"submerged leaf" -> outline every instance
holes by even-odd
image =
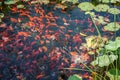
[[[106,4],[100,4],[95,7],[94,8],[96,11],[101,12],[106,12],[110,7]]]
[[[71,76],[67,79],[70,80],[82,80],[82,77],[78,76],[80,75],[75,74]]]
[[[120,25],[118,23],[112,22],[110,23],[105,26],[104,25],[104,30],[109,31],[116,31],[120,29]]]
[[[79,4],[78,7],[79,8],[84,11],[89,11],[94,9],[94,5],[92,3],[88,2],[83,2]]]
[[[93,61],[90,63],[94,66],[98,65],[100,67],[109,66],[109,64],[113,63],[116,59],[117,61],[118,56],[116,55],[102,55],[104,56],[100,56],[96,58],[97,59]]]

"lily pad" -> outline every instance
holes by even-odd
[[[4,1],[4,4],[9,5],[14,4],[20,0],[10,0],[8,1]]]
[[[106,3],[113,3],[120,2],[120,0],[99,0],[99,2]]]
[[[18,10],[20,8],[24,8],[24,5],[17,5]]]
[[[68,2],[72,2],[73,4],[78,3],[78,0],[62,0],[62,3]]]
[[[104,44],[107,40],[107,38],[96,36],[89,36],[85,38],[86,40],[86,47],[94,49],[99,48],[104,46]]]
[[[116,80],[115,78],[119,78],[117,80],[119,80],[120,80],[120,70],[117,69],[117,73],[118,73],[116,76],[116,69],[110,69],[110,70],[106,72],[106,74],[109,78],[111,80]]]
[[[78,76],[80,75],[75,74],[71,76],[67,79],[70,80],[82,80],[82,77]]]
[[[0,13],[0,18],[3,18],[4,17],[4,13]]]
[[[79,4],[78,7],[79,8],[84,11],[89,11],[94,9],[94,5],[92,3],[88,2],[83,2]]]
[[[93,61],[90,63],[94,66],[98,65],[100,67],[109,66],[109,64],[113,63],[116,59],[117,61],[118,56],[116,55],[102,55],[104,56],[100,56],[96,58],[97,59]]]
[[[120,10],[116,8],[111,8],[107,10],[109,11],[108,12],[112,14],[120,14]]]
[[[109,31],[116,31],[120,29],[120,25],[118,23],[112,22],[110,23],[108,23],[105,27],[104,25],[104,30]],[[116,24],[116,28],[115,26]]]
[[[110,7],[106,4],[100,4],[96,6],[95,5],[94,9],[99,12],[106,12]]]
[[[2,6],[2,2],[0,2],[0,6]]]
[[[117,50],[120,46],[120,37],[117,37],[115,41],[109,41],[107,45],[105,45],[105,49],[113,51]]]

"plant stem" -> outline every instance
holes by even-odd
[[[117,67],[118,65],[117,64],[118,60],[116,60],[115,67],[116,65],[116,69],[115,80],[118,80],[118,71]],[[116,29],[116,14],[114,14],[114,26]],[[116,55],[119,55],[117,53],[117,49],[115,52]],[[116,39],[116,31],[115,33],[115,41]],[[117,43],[114,44],[117,45]],[[115,9],[115,4],[114,7]]]
[[[101,34],[96,24],[95,23],[95,22],[92,17],[90,14],[90,16],[96,29],[99,37],[101,37]]]

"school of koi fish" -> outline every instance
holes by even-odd
[[[62,68],[80,68],[82,69],[87,68],[83,65],[79,63],[82,62],[88,65],[91,60],[91,58],[89,54],[84,50],[80,50],[80,46],[82,42],[85,42],[85,36],[89,36],[91,34],[96,34],[94,26],[90,18],[84,15],[84,12],[79,9],[75,8],[75,9],[63,12],[62,13],[60,9],[56,9],[55,10],[54,5],[48,6],[44,5],[42,6],[38,4],[34,4],[36,5],[26,5],[26,9],[17,9],[15,6],[11,8],[11,11],[7,13],[3,19],[3,23],[0,23],[0,80],[58,80],[59,75]],[[79,71],[67,70],[65,71],[67,75],[70,75],[76,72],[78,73],[84,78],[88,80],[92,80],[92,79],[89,73],[84,71]]]

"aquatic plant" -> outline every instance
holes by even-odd
[[[86,43],[81,44],[89,50],[90,49],[95,49],[100,48],[104,46],[108,39],[104,37],[94,36],[89,36],[85,38],[86,42]]]
[[[84,11],[89,11],[94,9],[94,5],[92,3],[88,2],[83,2],[79,4],[78,7],[79,8]]]
[[[15,4],[16,3],[21,0],[5,0],[4,3],[4,4],[9,5]]]
[[[110,7],[106,4],[99,4],[93,8],[98,12],[106,12]]]
[[[106,74],[110,79],[111,80],[116,80],[116,78],[119,80],[120,80],[120,70],[117,70],[118,76],[116,76],[116,69],[113,68],[113,69],[108,70],[106,73]]]
[[[62,3],[68,2],[72,2],[73,4],[78,3],[78,0],[62,0],[61,4]]]
[[[75,74],[71,76],[67,79],[70,80],[82,80],[82,77],[78,76],[80,75]]]
[[[113,55],[105,55],[99,56],[95,59],[97,60],[95,60],[90,63],[94,66],[98,65],[100,67],[108,66],[116,60],[119,58],[117,57],[119,56],[115,55],[111,54]]]
[[[120,29],[120,25],[117,23],[112,22],[110,23],[109,23],[102,28],[106,31],[118,31]],[[115,25],[116,23],[116,27]]]
[[[109,40],[107,44],[106,43],[105,48],[106,50],[115,51],[120,47],[120,37],[118,37],[114,40],[116,41]]]
[[[108,12],[112,14],[120,14],[120,10],[116,8],[111,8],[107,10],[109,11]]]
[[[0,23],[1,22],[3,21],[1,19],[4,17],[4,13],[0,13]]]
[[[92,64],[93,68],[94,69],[90,68],[83,63],[81,63],[85,65],[83,66],[87,66],[86,67],[90,72],[95,73],[93,77],[94,77],[94,80],[107,80],[106,77],[106,76],[110,78],[110,80],[119,80],[119,74],[120,76],[119,68],[118,64],[120,60],[119,59],[119,54],[118,50],[120,47],[120,37],[116,37],[116,34],[115,37],[115,41],[111,40],[107,39],[109,38],[103,37],[102,36],[99,30],[97,24],[96,26],[96,21],[100,22],[100,24],[104,25],[104,26],[103,30],[106,31],[111,31],[116,33],[116,30],[117,32],[120,28],[120,26],[116,21],[116,15],[120,14],[120,10],[114,7],[115,8],[111,8],[109,5],[105,4],[101,4],[104,3],[111,3],[109,2],[113,3],[120,2],[117,0],[99,0],[101,3],[102,1],[102,3],[95,6],[94,7],[91,3],[87,2],[83,2],[78,5],[78,9],[79,8],[84,11],[85,11],[85,14],[89,14],[91,18],[98,33],[98,36],[89,36],[85,38],[86,42],[87,43],[83,43],[81,47],[83,47],[80,49],[87,49],[88,53],[89,54],[94,55],[94,59],[91,62],[91,66]],[[114,22],[106,22],[104,21],[104,17],[100,16],[100,15],[96,17],[95,13],[90,10],[94,10],[93,9],[97,12],[107,12],[114,15]],[[95,51],[92,51],[93,50]]]
[[[106,3],[113,3],[120,2],[120,0],[98,0],[99,2]]]

